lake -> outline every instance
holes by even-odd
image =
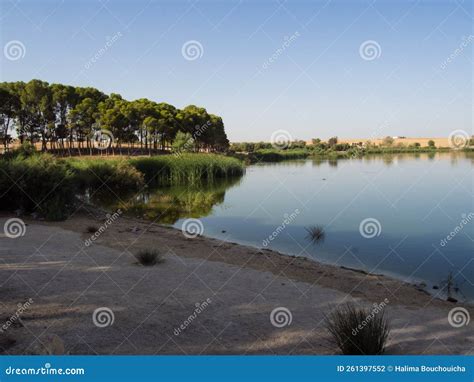
[[[272,249],[287,254],[306,257],[323,262],[393,276],[406,281],[421,284],[431,294],[446,285],[447,278],[453,276],[453,294],[456,298],[474,300],[474,251],[473,154],[460,152],[451,153],[378,155],[354,159],[315,159],[250,165],[242,178],[196,189],[177,187],[145,193],[131,198],[120,206],[129,212],[181,228],[191,217],[200,219],[205,236],[262,248]],[[318,243],[309,239],[307,229],[310,225],[322,227],[324,236]]]

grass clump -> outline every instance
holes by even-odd
[[[93,234],[97,232],[98,231],[98,227],[91,225],[89,225],[86,229],[87,232]]]
[[[325,232],[323,227],[318,225],[317,226],[313,226],[307,227],[305,228],[308,234],[307,235],[307,239],[308,239],[314,244],[316,244],[324,241],[325,237]]]
[[[152,249],[145,249],[137,252],[135,256],[139,263],[140,264],[144,266],[153,266],[160,263],[164,262],[164,260],[159,251]]]
[[[370,310],[365,308],[357,307],[353,303],[348,303],[339,307],[331,313],[325,319],[326,327],[331,334],[335,343],[344,355],[378,355],[384,352],[390,329],[381,303],[380,305],[374,304],[374,309]]]

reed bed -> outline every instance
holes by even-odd
[[[100,190],[105,191],[109,190],[132,191],[139,190],[144,184],[144,177],[126,158],[110,159],[102,159],[86,157],[86,158],[75,158],[63,159],[70,167],[74,173],[77,187],[80,190],[88,189],[91,190]]]
[[[178,156],[174,155],[166,155],[150,157],[134,158],[130,160],[131,165],[144,175],[145,182],[150,185],[197,185],[204,182],[209,182],[221,178],[228,178],[244,174],[244,167],[242,162],[235,158],[212,154],[182,154]]]
[[[281,150],[275,149],[262,149],[249,154],[249,159],[251,163],[260,162],[276,162],[285,160],[298,159],[305,159],[311,154],[308,150],[302,149]]]
[[[52,220],[60,220],[66,218],[75,201],[75,196],[79,196],[87,191],[101,192],[107,195],[118,192],[136,192],[147,186],[167,186],[171,185],[198,186],[204,182],[210,182],[219,178],[229,178],[242,175],[244,171],[243,163],[235,158],[211,154],[198,154],[166,155],[152,157],[130,158],[122,157],[106,159],[89,157],[60,159],[49,154],[37,153],[28,153],[0,159],[0,192],[3,196],[0,202],[0,209],[9,210],[17,209],[25,213],[35,212]]]

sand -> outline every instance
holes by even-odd
[[[448,312],[459,305],[440,300],[412,286],[390,278],[321,264],[312,261],[202,237],[187,240],[180,231],[147,222],[121,217],[112,224],[88,248],[84,243],[90,236],[85,229],[90,225],[101,226],[100,212],[95,211],[95,217],[83,214],[64,222],[50,223],[28,220],[25,235],[15,239],[0,237],[0,325],[10,319],[10,326],[0,334],[0,352],[7,354],[43,354],[47,353],[82,354],[338,354],[337,350],[324,326],[324,315],[340,303],[351,301],[370,306],[388,299],[386,310],[392,328],[387,349],[387,354],[473,354],[474,332],[471,325],[455,328],[448,323]],[[140,248],[159,248],[164,255],[164,262],[153,267],[137,265],[134,255]],[[270,318],[272,310],[279,308],[286,316],[288,325],[273,325]],[[92,322],[95,309],[102,309],[109,320]],[[29,301],[17,320],[11,325],[11,316]],[[464,306],[472,318],[474,313],[473,306]],[[1,228],[8,217],[4,216],[0,221]]]
[[[437,138],[423,137],[407,137],[405,138],[395,138],[393,142],[392,146],[402,145],[404,146],[408,146],[419,142],[421,146],[424,147],[428,146],[428,142],[431,140],[435,142],[435,146],[439,148],[451,148],[448,137]],[[365,143],[369,140],[372,144],[379,145],[384,145],[384,137],[373,137],[371,138],[338,138],[338,143],[350,143],[348,144],[357,143]],[[308,140],[306,144],[312,144],[312,140]]]

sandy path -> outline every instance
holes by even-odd
[[[59,337],[67,353],[76,354],[330,354],[337,352],[322,324],[323,314],[328,312],[333,304],[354,299],[366,304],[379,303],[385,298],[389,299],[387,310],[393,328],[387,352],[395,354],[415,353],[442,354],[472,354],[474,339],[472,324],[461,328],[452,328],[447,321],[448,311],[457,305],[434,299],[410,286],[385,277],[373,276],[267,252],[263,254],[254,249],[203,238],[185,240],[179,231],[122,218],[109,227],[91,247],[84,246],[85,227],[92,222],[91,218],[78,217],[66,222],[52,224],[29,222],[25,236],[14,239],[0,237],[0,319],[4,322],[18,309],[17,305],[31,298],[34,302],[21,314],[22,324],[11,325],[3,334],[4,352],[12,354],[41,353],[55,335]],[[151,246],[161,248],[167,261],[151,268],[136,265],[133,254],[137,249]],[[278,329],[270,321],[270,314],[276,307],[285,307],[292,313],[292,323]],[[114,324],[103,328],[96,327],[92,320],[94,309],[106,307],[113,311]],[[207,300],[208,304],[184,330],[176,335],[175,330],[195,311],[196,304]],[[468,307],[471,317],[474,313],[472,307]],[[17,342],[8,344],[7,337]]]

